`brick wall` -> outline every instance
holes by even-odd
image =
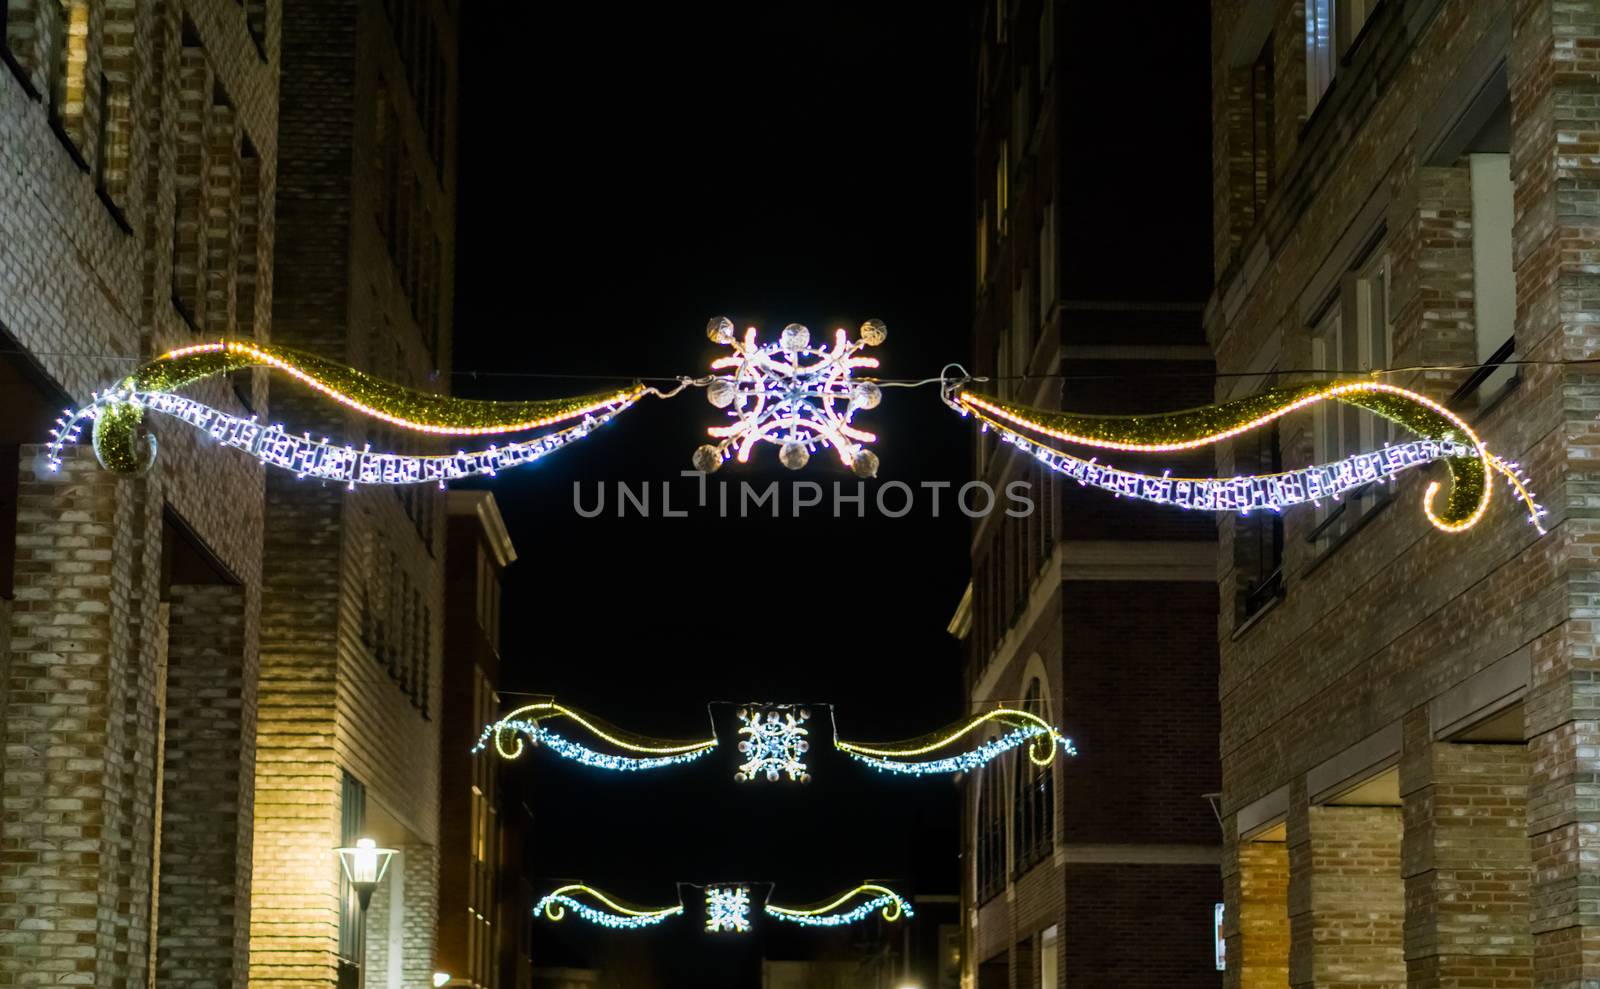
[[[1376,6],[1353,49],[1340,53],[1333,86],[1312,115],[1305,113],[1302,4],[1273,0],[1268,20],[1278,55],[1280,105],[1276,189],[1243,235],[1224,167],[1215,171],[1216,242],[1230,244],[1205,321],[1220,371],[1312,366],[1314,315],[1362,236],[1374,236],[1389,257],[1394,366],[1453,364],[1477,359],[1473,245],[1479,231],[1465,159],[1441,154],[1446,134],[1502,59],[1509,91],[1517,357],[1527,360],[1518,386],[1495,404],[1476,393],[1454,400],[1497,453],[1528,465],[1550,516],[1542,539],[1501,496],[1472,531],[1453,537],[1430,529],[1417,507],[1429,477],[1408,477],[1358,531],[1341,540],[1308,540],[1315,512],[1286,516],[1285,597],[1247,628],[1223,614],[1221,645],[1223,814],[1254,813],[1286,792],[1290,832],[1303,821],[1312,837],[1291,865],[1296,890],[1316,883],[1315,822],[1342,811],[1308,788],[1309,778],[1401,724],[1401,798],[1386,810],[1404,815],[1403,861],[1383,877],[1403,882],[1404,971],[1397,969],[1385,934],[1385,972],[1360,979],[1416,985],[1574,985],[1600,977],[1593,955],[1582,950],[1595,925],[1579,902],[1593,869],[1583,858],[1585,755],[1592,740],[1589,513],[1597,381],[1582,367],[1538,363],[1589,357],[1594,352],[1592,286],[1580,247],[1594,238],[1585,203],[1595,178],[1591,159],[1594,17],[1588,8],[1541,0],[1491,4],[1444,0],[1398,0]],[[1470,687],[1511,662],[1522,663],[1522,744],[1462,745],[1437,713],[1458,697],[1483,706],[1507,699],[1473,695]],[[1212,6],[1214,69],[1224,74],[1256,7],[1241,0],[1220,0]],[[1360,933],[1368,919],[1352,917],[1318,939],[1296,935],[1291,966],[1296,982],[1321,978],[1319,945]],[[1448,401],[1467,376],[1460,369],[1403,372],[1388,379]],[[1313,456],[1311,416],[1283,421],[1284,465],[1300,466]],[[1215,121],[1237,112],[1229,86],[1213,85]],[[1213,131],[1218,162],[1237,154],[1233,128]],[[1221,582],[1228,595],[1232,553],[1224,552]],[[1222,525],[1224,547],[1234,538],[1235,520]],[[1531,872],[1517,859],[1527,841]]]

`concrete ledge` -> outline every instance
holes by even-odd
[[[1287,816],[1290,788],[1285,784],[1267,795],[1241,808],[1236,815],[1237,829],[1240,840],[1247,840],[1285,820]]]
[[[1367,737],[1308,771],[1306,775],[1307,790],[1312,804],[1317,804],[1349,789],[1369,777],[1389,768],[1398,762],[1402,744],[1402,725],[1397,721]]]
[[[1449,737],[1517,703],[1527,690],[1531,672],[1531,647],[1525,646],[1487,667],[1436,697],[1429,704],[1429,723],[1434,739]]]

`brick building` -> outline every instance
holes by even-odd
[[[348,491],[276,472],[267,479],[264,576],[251,968],[252,985],[426,986],[435,970],[440,806],[440,735],[444,533],[442,492],[420,487]],[[274,339],[418,388],[444,391],[448,386],[456,166],[457,4],[444,0],[287,0],[284,14]],[[333,436],[366,437],[375,447],[421,449],[408,434],[331,410],[304,389],[275,381],[273,416],[291,426]],[[400,850],[364,916],[328,851],[363,835]]]
[[[505,761],[471,754],[483,726],[498,719],[515,702],[502,702],[500,639],[501,574],[517,557],[491,491],[461,490],[448,492],[444,644],[449,661],[444,665],[441,739],[440,912],[436,968],[452,976],[449,985],[486,989],[531,989],[533,974],[530,955],[535,894],[526,872],[524,841],[530,823],[525,796]]]
[[[40,444],[53,417],[157,353],[221,335],[264,338],[270,313],[279,75],[279,7],[269,0],[170,0],[160,3],[114,3],[101,0],[10,0],[0,11],[0,579],[0,985],[243,985],[246,973],[252,885],[249,865],[260,617],[263,473],[255,462],[202,450],[192,430],[153,423],[161,453],[145,475],[126,479],[101,470],[87,447],[71,451],[59,475],[46,471]],[[200,387],[199,398],[231,412],[267,410],[264,379],[246,375]]]
[[[979,989],[1104,985],[1155,987],[1220,985],[1213,949],[1214,904],[1220,900],[1220,829],[1205,795],[1219,789],[1217,760],[1216,533],[1212,519],[1125,502],[1054,482],[1032,457],[1016,457],[991,434],[979,437],[975,475],[995,488],[1027,482],[1035,508],[1026,518],[995,512],[973,523],[973,583],[950,627],[966,643],[966,687],[972,710],[1021,705],[1064,727],[1083,755],[1040,769],[1016,751],[965,777],[962,985]],[[1200,318],[1209,279],[1208,67],[1190,40],[1206,34],[1205,9],[1193,4],[1102,5],[1040,0],[991,0],[976,8],[976,295],[974,372],[998,379],[987,388],[1028,405],[1115,414],[1197,405],[1209,400],[1212,365]],[[1147,103],[1147,87],[1113,84],[1130,71],[1160,73],[1170,81],[1158,112]]]
[[[1215,284],[1204,322],[1220,370],[1259,376],[1221,380],[1216,398],[1247,393],[1272,380],[1304,381],[1303,368],[1350,374],[1395,367],[1385,380],[1422,391],[1458,410],[1498,453],[1527,464],[1550,515],[1542,538],[1500,497],[1475,529],[1452,536],[1431,529],[1418,506],[1429,477],[1415,476],[1313,512],[1289,513],[1274,534],[1259,519],[1227,518],[1220,526],[1221,749],[1228,986],[1580,986],[1600,981],[1595,872],[1592,499],[1597,383],[1589,369],[1559,362],[1593,357],[1597,339],[1593,259],[1600,17],[1593,4],[1534,0],[1218,0],[1212,6]],[[1368,417],[1316,411],[1285,418],[1269,453],[1288,467],[1329,459],[1387,438]],[[1260,448],[1222,450],[1223,471],[1258,462]],[[1403,370],[1478,364],[1479,370]]]

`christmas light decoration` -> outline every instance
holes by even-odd
[[[548,920],[560,922],[564,917],[566,909],[570,909],[581,918],[591,923],[615,929],[635,929],[653,926],[684,912],[682,904],[664,908],[640,909],[626,906],[612,899],[602,892],[584,884],[569,884],[553,891],[538,900],[533,909],[536,916],[542,912]],[[601,909],[580,901],[576,896],[586,896],[597,900],[610,909]]]
[[[750,892],[747,886],[718,885],[707,887],[705,891],[706,921],[706,931],[710,933],[727,932],[745,933],[750,929]]]
[[[809,329],[795,322],[785,327],[777,343],[759,344],[753,326],[740,341],[729,318],[719,316],[708,323],[707,333],[712,341],[733,348],[733,355],[713,360],[712,371],[732,371],[710,379],[706,397],[715,407],[727,409],[733,424],[711,428],[708,433],[719,442],[698,448],[693,459],[696,468],[708,473],[717,469],[731,453],[743,464],[758,441],[780,446],[779,462],[791,469],[802,469],[818,446],[832,447],[842,462],[863,477],[875,476],[879,458],[860,444],[874,442],[875,436],[851,425],[855,411],[877,407],[882,393],[876,382],[852,380],[854,369],[878,367],[876,358],[856,356],[863,347],[881,344],[888,334],[882,321],[870,320],[861,327],[858,340],[851,342],[844,328],[837,330],[833,346],[811,346]]]
[[[910,775],[946,774],[973,770],[1015,748],[1027,744],[1029,760],[1040,766],[1050,765],[1058,749],[1069,755],[1077,754],[1071,740],[1039,716],[1023,710],[1000,708],[974,715],[939,732],[909,740],[881,743],[851,742],[835,737],[835,747],[858,761],[882,771]],[[948,749],[982,727],[991,723],[1011,726],[1011,730],[968,751],[934,759],[918,761],[912,758]]]
[[[1038,715],[1014,708],[999,708],[974,715],[930,735],[897,742],[867,743],[840,739],[835,727],[833,746],[859,762],[885,772],[912,775],[950,774],[973,770],[1015,748],[1026,747],[1029,759],[1039,766],[1051,764],[1058,750],[1076,756],[1072,741]],[[615,771],[647,770],[691,762],[708,755],[719,743],[715,737],[693,741],[651,739],[622,732],[589,715],[551,700],[523,706],[485,727],[472,752],[480,753],[492,744],[502,757],[514,760],[522,755],[525,740],[582,764]],[[808,783],[810,776],[804,757],[810,749],[810,709],[788,704],[752,704],[739,707],[739,751],[744,758],[734,778],[739,782],[788,780]],[[542,722],[558,718],[566,718],[619,752],[602,752],[557,734]],[[959,752],[949,751],[987,724],[1010,730]]]
[[[753,781],[763,776],[769,781],[776,782],[785,773],[790,781],[809,782],[811,778],[802,757],[809,749],[808,730],[801,726],[810,719],[810,710],[786,705],[774,705],[742,709],[737,713],[742,724],[738,733],[749,737],[739,742],[739,751],[749,757],[739,768],[735,778],[740,782]]]
[[[224,445],[245,450],[263,462],[301,474],[349,484],[402,484],[446,481],[527,463],[582,436],[632,405],[649,390],[638,384],[602,393],[557,400],[513,402],[478,401],[414,391],[324,359],[287,348],[237,341],[223,341],[176,349],[138,369],[115,388],[94,395],[92,403],[57,420],[47,452],[52,469],[59,468],[64,444],[77,441],[86,420],[94,422],[93,447],[104,468],[123,473],[137,473],[148,467],[155,455],[154,438],[140,434],[146,408],[176,417],[205,432]],[[380,453],[289,434],[281,428],[230,415],[171,393],[176,389],[203,379],[254,366],[277,369],[360,414],[409,431],[438,436],[482,436],[521,433],[576,422],[552,435],[450,456],[414,456]]]
[[[472,752],[479,753],[486,749],[492,740],[497,752],[506,759],[518,759],[524,750],[524,737],[535,745],[542,745],[558,755],[590,766],[617,771],[648,770],[690,762],[708,755],[718,744],[716,737],[694,741],[660,740],[631,735],[605,724],[592,716],[551,700],[526,705],[511,712],[499,720],[486,726]],[[552,731],[540,722],[557,718],[565,718],[611,746],[623,750],[623,754],[604,753],[568,739]]]
[[[586,884],[568,884],[551,891],[534,904],[534,914],[555,922],[563,921],[569,909],[582,920],[612,929],[639,929],[654,926],[685,912],[681,897],[675,906],[655,908],[631,907]],[[805,907],[786,907],[763,903],[763,913],[780,921],[815,927],[836,927],[864,920],[875,912],[890,923],[916,916],[910,901],[885,885],[864,883],[820,905]],[[747,933],[752,929],[753,886],[766,884],[720,883],[704,887],[706,933]],[[864,898],[852,908],[842,909],[847,903]],[[600,906],[583,901],[595,900]]]
[[[766,904],[763,909],[767,914],[779,920],[809,926],[827,927],[840,926],[857,922],[880,910],[884,920],[893,923],[904,917],[909,919],[915,916],[911,903],[889,888],[874,884],[863,884],[823,905],[809,908],[787,908]],[[839,912],[838,908],[856,897],[873,893],[878,894],[847,911]]]
[[[1235,402],[1167,414],[1138,416],[1097,416],[1040,410],[978,396],[956,384],[947,388],[946,401],[956,410],[1000,431],[1004,439],[1082,483],[1124,496],[1192,509],[1215,511],[1282,510],[1293,505],[1330,499],[1433,460],[1443,460],[1451,474],[1451,490],[1442,508],[1435,507],[1440,484],[1431,481],[1424,495],[1424,512],[1433,525],[1445,532],[1463,532],[1482,518],[1491,500],[1490,472],[1503,475],[1541,533],[1544,511],[1535,501],[1518,466],[1492,454],[1460,416],[1422,394],[1376,381],[1358,380],[1273,389]],[[1184,451],[1215,443],[1269,424],[1287,414],[1323,401],[1335,401],[1367,410],[1422,436],[1422,441],[1397,444],[1332,463],[1274,474],[1219,478],[1183,478],[1121,470],[1044,445],[1039,437],[1093,448],[1144,453]]]

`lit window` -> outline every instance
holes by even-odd
[[[1503,363],[1515,358],[1514,329],[1516,302],[1512,247],[1514,205],[1508,153],[1472,153],[1469,157],[1472,199],[1472,227],[1476,360],[1479,365],[1496,365],[1479,383],[1476,389],[1481,405],[1493,400],[1512,380],[1516,366]]]
[[[1389,312],[1390,267],[1388,255],[1379,250],[1344,278],[1339,298],[1320,322],[1313,343],[1314,365],[1336,377],[1362,375],[1389,367],[1392,350],[1392,329]],[[1316,423],[1316,461],[1323,464],[1382,447],[1391,437],[1390,423],[1357,407],[1323,401],[1314,407]],[[1339,518],[1320,532],[1325,537],[1337,535],[1378,503],[1380,491],[1374,486],[1346,497],[1341,505],[1322,505],[1323,520]]]
[[[1333,29],[1335,10],[1335,0],[1305,0],[1305,69],[1308,112],[1314,110],[1332,83],[1337,56],[1334,49]]]

